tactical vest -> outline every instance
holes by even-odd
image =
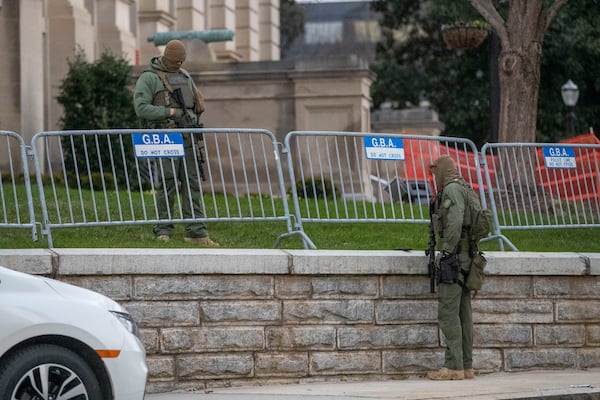
[[[444,199],[444,188],[436,194],[434,201],[433,207],[432,214],[435,233],[442,237],[448,223],[448,209],[452,204],[449,199]],[[462,180],[456,180],[446,184],[446,186],[455,183],[462,186],[465,191],[465,195],[467,195],[466,189],[470,187]],[[467,216],[468,210],[465,210],[465,217]],[[463,218],[463,229],[465,226]],[[466,202],[466,196],[465,199]]]
[[[180,72],[166,72],[155,70],[151,71],[156,73],[161,80],[166,90],[165,91],[157,92],[154,97],[152,104],[159,106],[165,106],[171,108],[182,108],[170,95],[175,89],[181,89],[186,109],[193,109],[195,105],[195,98],[186,75]]]

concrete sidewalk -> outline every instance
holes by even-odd
[[[281,400],[399,399],[405,400],[450,399],[472,400],[543,399],[561,400],[565,399],[592,400],[600,399],[600,369],[584,370],[537,371],[489,374],[478,376],[474,380],[454,381],[433,381],[415,378],[399,381],[314,383],[207,389],[200,391],[176,392],[146,395],[146,400]]]

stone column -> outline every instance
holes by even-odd
[[[260,53],[259,60],[276,61],[280,59],[280,23],[279,0],[259,0],[259,29]]]
[[[44,123],[46,112],[45,103],[49,94],[45,79],[45,70],[47,63],[47,56],[45,36],[46,32],[46,9],[45,0],[21,0],[19,14],[19,51],[14,53],[19,54],[20,82],[20,107],[21,111],[20,126],[20,133],[28,144],[34,134],[44,130]]]
[[[235,38],[237,50],[241,55],[243,61],[258,61],[260,53],[259,22],[259,0],[238,0],[236,3],[236,23]]]
[[[176,31],[203,31],[208,29],[207,0],[179,0],[177,4],[177,22]],[[191,62],[211,62],[215,60],[215,56],[210,43],[206,43],[197,39],[185,41],[187,55],[185,68],[189,68]]]
[[[171,4],[169,0],[139,0],[138,16],[139,24],[139,35],[138,39],[139,47],[139,57],[141,65],[147,65],[152,56],[162,55],[163,47],[157,47],[153,43],[146,40],[158,32],[166,32],[171,30],[175,25],[176,20],[172,13],[176,10],[171,10]]]
[[[235,10],[236,2],[235,0],[214,0],[210,2],[210,29],[229,29],[236,32],[236,14]],[[221,42],[213,43],[212,47],[218,60],[228,62],[241,60],[242,56],[236,50],[236,43],[237,39],[236,35],[232,41]]]
[[[132,64],[136,64],[136,48],[137,42],[136,35],[137,27],[134,21],[133,15],[135,15],[135,4],[134,0],[97,0],[97,39],[99,50],[101,53],[108,49],[116,56],[123,56]]]
[[[295,108],[296,122],[296,130],[307,131],[370,132],[370,87],[374,77],[369,71],[367,63],[351,58],[340,58],[335,60],[317,60],[296,63],[296,70],[303,73],[293,74],[296,102]],[[348,193],[359,194],[370,201],[374,198],[366,165],[367,161],[361,141],[357,141],[347,146],[343,137],[335,138],[330,136],[328,146],[318,146],[317,150],[311,154],[304,154],[300,165],[318,165],[319,160],[335,159],[339,155],[327,153],[336,147],[336,140],[341,149],[349,149],[349,154],[340,154],[341,165],[349,166],[349,170],[341,170],[337,168],[337,162],[332,163],[331,175],[342,179]],[[355,177],[359,175],[362,182],[350,179],[351,175]],[[311,161],[308,157],[315,157]]]
[[[84,0],[53,0],[48,2],[48,31],[49,53],[49,73],[50,99],[48,129],[57,129],[59,120],[63,112],[62,108],[55,99],[59,94],[59,88],[69,69],[66,59],[73,59],[76,49],[80,48],[85,52],[87,59],[91,61],[95,58],[95,30],[91,13],[85,7]]]
[[[205,0],[179,0],[177,4],[177,30],[181,31],[192,30],[206,30],[206,21],[207,17]]]

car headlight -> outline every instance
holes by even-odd
[[[137,326],[130,314],[118,311],[110,311],[121,323],[129,332],[138,337],[139,337],[139,334]]]

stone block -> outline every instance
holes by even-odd
[[[288,253],[292,255],[292,266],[291,270],[293,274],[355,274],[359,275],[396,274],[427,274],[426,259],[422,251],[409,251],[405,252],[389,251],[321,250],[317,251],[309,250],[289,250]]]
[[[544,348],[540,349],[513,349],[505,350],[504,355],[504,371],[512,371],[534,369],[559,369],[576,368],[577,360],[577,351],[574,349],[561,349]]]
[[[263,298],[261,299],[273,298],[273,278],[266,276],[241,276],[221,275],[217,276],[193,275],[185,276],[166,276],[136,277],[134,283],[135,298],[142,300],[164,300],[185,298],[186,300],[195,299],[237,299],[242,300]]]
[[[536,298],[548,297],[553,298],[597,298],[600,291],[600,276],[584,276],[580,277],[561,277],[560,279],[547,277],[534,278],[534,294]]]
[[[129,302],[124,304],[126,308],[140,327],[160,327],[183,326],[195,326],[199,325],[199,320],[200,316],[197,302],[179,301],[181,302]]]
[[[239,354],[211,354],[181,355],[176,358],[177,377],[185,379],[216,379],[239,378],[248,378],[254,375],[254,360],[252,354],[241,353]]]
[[[355,298],[376,298],[378,294],[378,281],[377,277],[277,277],[275,281],[275,290],[278,298],[291,299],[332,299]]]
[[[139,329],[139,333],[141,342],[142,342],[145,349],[148,354],[156,354],[160,352],[159,343],[159,338],[158,329]]]
[[[600,322],[600,301],[564,300],[566,301],[558,301],[556,306],[557,310],[557,322]]]
[[[421,350],[383,351],[383,369],[385,374],[399,373],[406,374],[422,374],[427,371],[437,369],[442,367],[444,363],[444,349],[432,349],[423,351]],[[479,372],[494,372],[501,371],[502,367],[502,355],[499,350],[483,349],[474,349],[473,356],[473,367]]]
[[[531,277],[508,276],[501,276],[492,275],[487,277],[481,290],[477,294],[477,298],[507,298],[511,299],[522,298],[529,298],[532,294],[532,281]]]
[[[51,250],[41,249],[0,249],[0,265],[9,269],[25,273],[37,275],[51,275],[53,272],[53,259],[54,255]]]
[[[600,325],[596,324],[589,324],[591,325],[586,325],[586,330],[587,344],[593,346],[600,346]]]
[[[377,303],[375,308],[376,322],[380,324],[407,323],[411,322],[420,323],[437,322],[438,304],[436,300],[408,301],[404,300],[385,300]]]
[[[532,300],[525,301],[521,300],[488,300],[480,299],[472,302],[473,316],[473,320],[478,323],[496,323],[500,324],[513,323],[550,323],[554,321],[553,306],[552,301]]]
[[[255,373],[257,377],[299,377],[308,376],[309,368],[309,358],[307,353],[299,353],[295,352],[287,353],[258,353],[255,357]]]
[[[502,351],[494,349],[474,349],[473,354],[473,368],[478,372],[483,372],[488,373],[502,371],[503,365],[503,358]]]
[[[162,349],[164,353],[177,352],[193,352],[198,353],[219,351],[223,352],[244,351],[261,350],[265,348],[264,331],[262,327],[212,327],[208,328],[166,328],[161,331],[161,337]]]
[[[384,276],[382,279],[382,286],[381,295],[384,299],[393,298],[405,298],[424,297],[428,298],[436,296],[430,293],[430,283],[429,279],[423,276]]]
[[[312,277],[296,276],[279,276],[275,278],[275,297],[281,299],[310,299],[312,295]]]
[[[473,339],[474,347],[503,347],[530,346],[533,344],[533,335],[531,326],[524,324],[477,324],[474,326]]]
[[[233,274],[288,274],[288,256],[283,251],[264,249],[257,250],[251,249],[150,249],[112,248],[109,253],[105,249],[83,248],[54,249],[60,260],[59,273],[65,275],[84,275],[88,274],[97,275],[132,274]]]
[[[336,343],[336,331],[334,327],[320,326],[288,326],[284,327],[267,327],[266,332],[267,349],[271,350],[334,350]]]
[[[596,368],[600,368],[600,349],[594,348],[589,348],[585,349],[579,349],[577,352],[577,364],[578,368],[587,369]]]
[[[584,325],[568,325],[540,325],[534,326],[535,346],[551,346],[574,347],[584,346],[585,342],[585,329]]]
[[[588,263],[589,263],[589,273],[592,275],[596,275],[594,276],[600,275],[600,253],[581,253],[581,257],[582,256],[586,258]]]
[[[411,374],[422,373],[429,370],[440,368],[443,366],[444,358],[444,352],[439,349],[432,349],[425,351],[411,351],[407,350],[397,351],[383,351],[382,356],[383,372],[387,374]]]
[[[436,325],[398,325],[396,326],[376,326],[342,327],[338,328],[338,337],[339,349],[344,350],[354,349],[363,350],[393,348],[405,348],[410,349],[428,347],[437,347],[439,344],[438,329]]]
[[[205,323],[227,323],[250,324],[274,323],[281,322],[282,314],[281,307],[281,303],[277,301],[235,301],[218,301],[208,302],[206,301],[200,302],[200,308],[202,315],[202,321]]]
[[[175,361],[173,357],[161,356],[148,356],[146,361],[148,368],[148,380],[170,380],[174,379],[175,375]]]
[[[379,352],[374,351],[368,352],[353,351],[349,352],[319,352],[311,353],[310,358],[310,371],[311,375],[365,374],[381,372],[381,356]]]
[[[289,323],[308,324],[343,324],[366,323],[372,323],[374,316],[374,308],[373,301],[367,300],[323,300],[303,301],[291,300],[284,302],[283,315],[283,322],[287,324]]]
[[[509,275],[524,276],[531,275],[536,276],[545,275],[549,276],[564,275],[584,275],[588,272],[587,260],[575,253],[529,252],[485,252],[488,263],[486,269],[486,274],[493,275]]]
[[[377,277],[316,277],[311,279],[312,299],[332,299],[359,298],[363,299],[376,298],[378,295],[378,281]]]
[[[132,282],[133,278],[120,276],[84,276],[80,277],[68,276],[61,278],[62,281],[100,293],[116,301],[121,301],[132,300]]]

